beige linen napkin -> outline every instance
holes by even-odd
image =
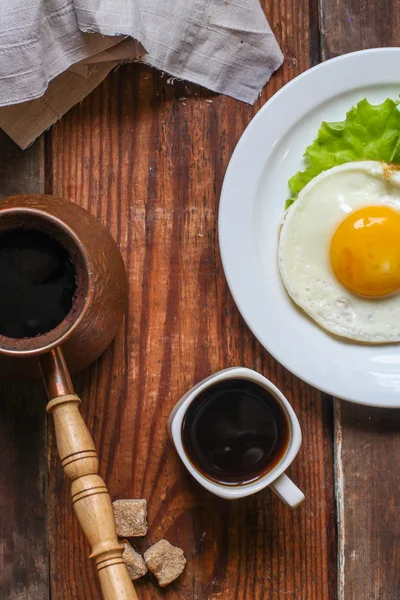
[[[283,57],[264,15],[258,0],[140,0],[29,0],[0,0],[1,19],[0,24],[0,125],[20,147],[25,148],[37,137],[98,85],[113,67],[122,62],[138,60],[162,70],[180,79],[185,79],[252,104],[272,74],[280,65]]]

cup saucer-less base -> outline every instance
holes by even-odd
[[[277,263],[277,249],[279,225],[284,213],[285,200],[289,196],[288,179],[305,166],[302,157],[306,147],[316,136],[322,121],[343,120],[348,110],[365,97],[373,104],[381,103],[388,97],[397,99],[400,91],[400,47],[368,50],[345,55],[326,62],[304,73],[285,86],[266,103],[246,129],[233,154],[225,178],[221,195],[219,218],[219,239],[223,265],[227,280],[236,304],[253,333],[268,351],[283,365],[303,380],[331,395],[362,404],[385,407],[400,407],[400,350],[398,344],[368,346],[345,341],[327,334],[301,311],[289,298],[282,284]]]

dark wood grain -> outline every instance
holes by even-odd
[[[400,12],[398,0],[320,0],[322,59],[331,58],[345,53],[368,48],[394,46],[398,46],[400,42]]]
[[[372,598],[382,600],[392,600],[400,597],[400,572],[399,568],[400,550],[400,526],[398,518],[400,487],[400,478],[397,467],[400,454],[400,415],[398,411],[355,406],[344,402],[338,403],[336,413],[337,417],[336,428],[337,441],[338,499],[341,519],[340,524],[340,558],[342,565],[340,572],[340,588],[339,599]]]
[[[400,416],[397,410],[373,409],[336,401],[336,459],[339,526],[339,580],[338,599],[343,600],[365,598],[388,600],[400,599],[400,580],[399,565],[400,531],[397,518],[400,481],[396,466],[400,455]],[[322,57],[326,59],[343,53],[365,48],[400,45],[400,4],[394,0],[367,1],[347,0],[321,0],[321,29]]]
[[[7,600],[46,600],[50,598],[49,581],[49,561],[47,536],[47,445],[44,391],[40,386],[2,383],[0,385],[0,598]],[[27,151],[21,151],[2,133],[0,139],[0,197],[18,193],[43,192],[44,187],[43,160],[43,142],[39,141]],[[7,293],[2,288],[0,293]]]
[[[265,2],[268,17],[285,52],[285,62],[254,108],[181,82],[171,86],[154,70],[134,65],[121,68],[54,127],[46,149],[52,160],[47,169],[47,191],[72,199],[90,210],[108,227],[120,245],[129,276],[130,299],[128,315],[115,343],[95,365],[76,379],[76,387],[84,401],[83,411],[101,457],[101,470],[114,498],[148,498],[150,533],[138,546],[143,549],[164,536],[184,549],[188,559],[187,569],[179,581],[162,592],[149,575],[137,585],[141,600],[158,598],[246,600],[253,599],[333,600],[336,596],[335,517],[334,513],[331,403],[318,392],[302,383],[279,366],[255,340],[240,317],[227,288],[220,261],[216,235],[218,202],[224,172],[237,140],[256,111],[283,84],[310,66],[317,38],[315,14],[311,20],[308,1]],[[196,382],[217,369],[240,364],[259,370],[280,386],[298,412],[304,435],[304,446],[289,473],[305,492],[308,501],[296,511],[289,510],[267,491],[243,501],[229,503],[218,500],[199,488],[182,467],[166,435],[168,414],[181,395]],[[100,599],[99,590],[87,559],[88,549],[73,517],[66,484],[53,448],[51,458],[49,498],[52,600]]]

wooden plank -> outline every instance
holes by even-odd
[[[167,86],[166,79],[153,70],[135,65],[120,68],[80,105],[76,107],[53,129],[50,189],[85,206],[108,226],[120,245],[129,276],[130,298],[128,315],[115,343],[94,366],[76,379],[76,388],[84,401],[83,413],[96,441],[102,468],[113,498],[148,498],[150,534],[136,546],[143,550],[163,536],[184,549],[189,562],[182,578],[162,593],[149,575],[138,586],[140,599],[244,599],[333,600],[336,596],[336,558],[331,415],[332,403],[281,368],[255,340],[240,317],[227,288],[220,261],[216,235],[218,200],[225,169],[239,136],[259,107],[284,83],[310,66],[310,39],[316,40],[316,31],[310,32],[309,1],[265,2],[270,23],[276,30],[286,56],[285,63],[254,108],[181,82]],[[182,467],[165,433],[168,416],[177,399],[192,385],[215,370],[240,363],[266,374],[283,390],[298,412],[304,435],[304,446],[289,473],[305,492],[308,501],[295,512],[283,506],[268,490],[246,500],[226,503],[200,489]],[[50,527],[52,600],[101,599],[94,573],[87,560],[88,549],[72,514],[67,485],[52,447],[50,478]]]
[[[340,574],[339,600],[356,600],[360,598],[370,598],[382,600],[391,600],[399,598],[400,582],[399,560],[400,556],[400,527],[398,517],[400,486],[400,478],[397,470],[400,454],[400,411],[363,407],[337,401],[336,412],[336,431],[338,452],[336,457],[337,469],[342,473],[338,480],[338,502],[340,514]]]
[[[398,46],[400,41],[400,10],[397,0],[320,0],[322,59],[331,58],[345,53],[368,48],[391,46]]]
[[[8,600],[49,599],[49,581],[47,527],[47,447],[45,397],[42,387],[37,384],[13,384],[1,382],[0,387],[0,597]],[[6,135],[0,133],[0,196],[4,197],[12,194],[44,192],[43,142],[39,141],[23,153]]]
[[[338,600],[357,600],[361,598],[392,600],[399,597],[400,583],[399,561],[400,531],[397,518],[400,481],[396,468],[400,455],[400,415],[398,411],[362,407],[343,402],[336,401],[335,418],[337,492],[339,526],[339,551]],[[394,0],[383,0],[379,2],[351,0],[321,0],[321,32],[322,54],[324,59],[359,49],[384,46],[400,46],[400,4]]]

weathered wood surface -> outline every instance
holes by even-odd
[[[286,372],[258,345],[242,321],[228,291],[219,258],[216,231],[219,194],[226,166],[238,139],[250,119],[271,94],[310,65],[311,45],[317,38],[315,28],[311,33],[309,2],[265,2],[266,12],[286,55],[285,63],[254,108],[182,83],[169,84],[157,71],[130,65],[112,74],[83,104],[74,108],[53,130],[46,151],[53,158],[46,189],[76,201],[98,216],[117,239],[127,266],[130,289],[129,309],[124,328],[101,360],[77,379],[76,386],[84,402],[83,411],[94,436],[101,460],[101,471],[114,498],[135,497],[149,499],[149,537],[139,545],[142,549],[164,536],[184,549],[189,562],[184,576],[167,590],[159,590],[149,575],[137,586],[139,598],[214,599],[286,598],[300,600],[329,600],[335,598],[335,528],[333,498],[333,469],[330,401]],[[290,473],[304,490],[308,501],[295,512],[285,507],[268,491],[243,501],[226,504],[198,488],[181,466],[166,436],[167,415],[180,396],[198,380],[219,369],[240,363],[263,372],[282,388],[299,413],[305,443]],[[53,451],[50,472],[50,524],[52,600],[100,598],[92,569],[88,564],[86,546],[72,514],[67,488],[57,459]]]
[[[400,411],[381,409],[372,409],[337,401],[335,413],[336,460],[339,527],[339,559],[338,600],[368,599],[379,600],[396,600],[400,598],[400,529],[398,517],[400,490],[400,476],[397,469],[400,453]],[[321,32],[322,58],[327,59],[346,52],[375,47],[400,45],[400,4],[394,0],[369,1],[347,0],[321,0]]]
[[[5,600],[46,600],[50,598],[49,585],[49,563],[47,525],[47,445],[45,403],[43,391],[40,385],[12,384],[1,382],[0,387],[0,599]],[[44,192],[43,140],[38,141],[29,150],[22,152],[4,134],[0,134],[0,197],[27,192]],[[0,293],[7,292],[0,287]]]
[[[400,8],[398,0],[320,0],[320,23],[322,59],[332,58],[345,53],[369,48],[393,46],[399,46],[400,40]]]
[[[400,8],[395,1],[301,0],[296,3],[263,0],[264,9],[285,54],[285,65],[273,78],[254,108],[181,82],[169,86],[158,72],[136,65],[121,67],[45,136],[45,191],[74,200],[96,215],[111,231],[121,248],[129,275],[130,303],[125,323],[113,345],[98,362],[75,379],[76,388],[83,400],[83,412],[99,452],[102,473],[114,498],[147,497],[149,504],[149,537],[136,545],[143,550],[163,536],[184,548],[188,559],[187,570],[178,582],[161,592],[149,575],[137,586],[140,599],[161,598],[192,600],[267,600],[400,599],[397,499],[400,483],[395,467],[400,450],[398,413],[366,409],[338,402],[334,432],[332,401],[296,379],[275,362],[247,330],[229,294],[220,263],[216,233],[218,201],[224,173],[235,144],[253,115],[280,86],[322,59],[366,46],[399,45]],[[304,433],[303,447],[289,473],[306,494],[306,503],[295,511],[289,510],[267,491],[244,501],[229,503],[214,498],[197,486],[180,464],[166,436],[166,422],[172,406],[187,389],[210,372],[239,363],[261,371],[281,388],[297,411]],[[49,430],[49,471],[48,492],[44,449],[46,442],[44,400],[40,388],[1,386],[0,418],[0,599],[75,600],[101,600],[93,567],[88,562],[88,548],[73,514],[68,488],[56,453],[52,425]],[[40,144],[22,154],[9,142],[1,140],[1,194],[43,190],[43,166]],[[340,567],[337,574],[336,515],[334,502],[333,445],[335,441],[340,521],[339,535]],[[46,517],[48,521],[49,545],[47,549]]]
[[[400,572],[399,568],[400,548],[400,526],[398,516],[399,511],[400,477],[398,469],[400,450],[400,411],[387,410],[356,406],[343,402],[337,402],[336,413],[336,432],[338,483],[337,481],[338,503],[341,519],[339,533],[339,548],[341,560],[338,595],[339,600],[363,598],[377,600],[397,600],[400,596]]]

